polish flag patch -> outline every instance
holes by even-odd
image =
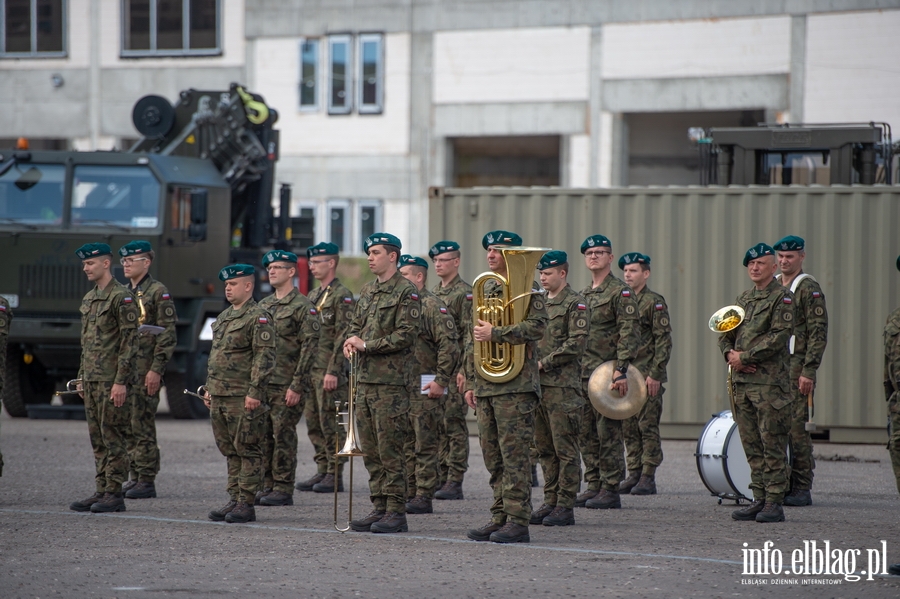
[[[658,303],[654,306],[657,311],[661,311],[664,310],[664,306],[662,303]]]
[[[414,293],[411,293],[410,296],[414,301],[418,301],[419,299],[419,298],[418,294]]]
[[[314,308],[310,308],[309,310],[309,314],[315,316],[317,313],[316,309]]]
[[[2,305],[0,305],[0,311],[4,311],[4,312],[6,311],[6,307]]]
[[[630,297],[631,295],[631,291],[626,289],[621,292],[622,297]]]
[[[789,297],[785,296],[783,299],[783,303],[786,304],[792,304],[792,299]]]
[[[134,300],[130,297],[125,297],[123,301],[126,304],[131,304],[133,301]]]
[[[473,300],[473,296],[470,292],[470,294],[467,294],[465,299],[468,301],[472,301]]]
[[[163,293],[161,297],[162,300],[170,300],[171,298],[170,294],[168,293]]]
[[[343,299],[343,303],[346,304],[352,304],[353,300],[351,297],[344,297]]]
[[[586,305],[582,303],[578,303],[575,307],[579,310],[586,310]]]
[[[447,314],[447,309],[443,307],[440,307],[439,309],[442,314]]]
[[[821,297],[821,293],[817,291],[813,291],[815,292],[812,292],[812,297],[815,298],[819,298]]]
[[[259,324],[268,324],[268,319],[265,317],[260,316],[258,319]]]

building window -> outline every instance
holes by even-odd
[[[329,200],[327,203],[327,214],[326,233],[328,241],[337,245],[342,252],[349,252],[353,250],[350,247],[350,228],[351,222],[350,211],[351,206],[349,200]]]
[[[352,85],[351,54],[352,49],[350,35],[336,35],[329,37],[328,101],[328,113],[333,114],[349,114],[352,109],[352,96],[351,89]]]
[[[221,54],[220,32],[221,16],[221,0],[123,0],[123,25],[122,56],[173,56],[196,55],[205,56]]]
[[[306,39],[300,43],[300,80],[299,97],[300,109],[304,111],[317,111],[319,106],[318,94],[319,88],[318,83],[319,39]]]
[[[358,110],[360,114],[378,114],[382,113],[383,97],[383,36],[379,34],[361,34],[358,39],[358,101]]]
[[[11,57],[58,57],[65,56],[65,41],[66,3],[61,0],[0,0],[0,56]]]
[[[358,237],[360,241],[360,252],[364,247],[364,242],[366,238],[373,234],[382,230],[382,202],[379,200],[360,200],[358,203],[358,212],[359,232]]]

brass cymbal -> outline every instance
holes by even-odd
[[[648,399],[645,378],[635,366],[629,365],[627,372],[628,393],[624,397],[610,388],[615,373],[616,361],[611,360],[602,364],[595,369],[590,377],[588,384],[588,395],[593,407],[602,415],[615,420],[623,420],[639,413],[641,409]]]

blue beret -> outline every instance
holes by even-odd
[[[263,256],[262,263],[264,267],[266,267],[273,262],[289,262],[295,264],[297,263],[298,259],[297,255],[291,252],[280,250],[274,250],[268,252]]]
[[[445,253],[459,251],[460,247],[458,243],[454,241],[446,241],[439,241],[431,247],[428,253],[429,257],[433,259],[436,256]]]
[[[105,243],[89,243],[83,245],[76,250],[75,253],[81,260],[98,257],[106,255],[112,255],[111,247]]]
[[[220,280],[225,281],[242,277],[251,276],[255,274],[255,270],[253,266],[248,264],[232,264],[220,269],[219,276]]]
[[[580,248],[581,253],[584,254],[589,248],[598,247],[605,247],[611,249],[611,242],[605,235],[596,234],[585,239]]]
[[[774,252],[773,248],[763,243],[759,243],[747,250],[743,260],[743,266],[746,267],[750,261],[766,255],[774,256]]]
[[[119,256],[124,257],[148,253],[153,250],[149,242],[141,240],[136,240],[126,244],[119,249]]]
[[[804,250],[805,246],[805,240],[799,237],[792,235],[788,235],[776,242],[773,247],[777,251],[797,251]]]
[[[543,255],[538,264],[537,269],[542,271],[548,268],[556,267],[565,264],[568,260],[566,252],[559,250],[551,250]]]
[[[398,249],[402,248],[401,242],[399,238],[389,233],[379,232],[380,233],[375,233],[367,237],[364,242],[364,248],[367,256],[371,247],[378,245],[389,245],[397,247]]]
[[[335,243],[322,242],[306,249],[307,258],[317,255],[335,255],[339,254],[339,248]]]
[[[618,266],[622,271],[626,265],[636,263],[650,265],[650,257],[638,252],[629,252],[620,257],[618,261]]]
[[[411,265],[418,266],[428,269],[428,265],[427,261],[422,258],[405,254],[400,257],[399,264],[401,266],[407,266]]]
[[[497,230],[488,233],[483,237],[482,244],[484,249],[487,250],[490,245],[522,246],[522,239],[517,233],[501,230]]]

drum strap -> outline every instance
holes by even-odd
[[[793,281],[790,288],[791,293],[795,294],[800,282],[809,277],[812,281],[817,282],[815,278],[811,274],[803,273],[796,277]],[[795,335],[792,335],[789,341],[789,352],[792,356],[794,354],[795,346]],[[780,280],[782,276],[780,273],[777,277]]]

